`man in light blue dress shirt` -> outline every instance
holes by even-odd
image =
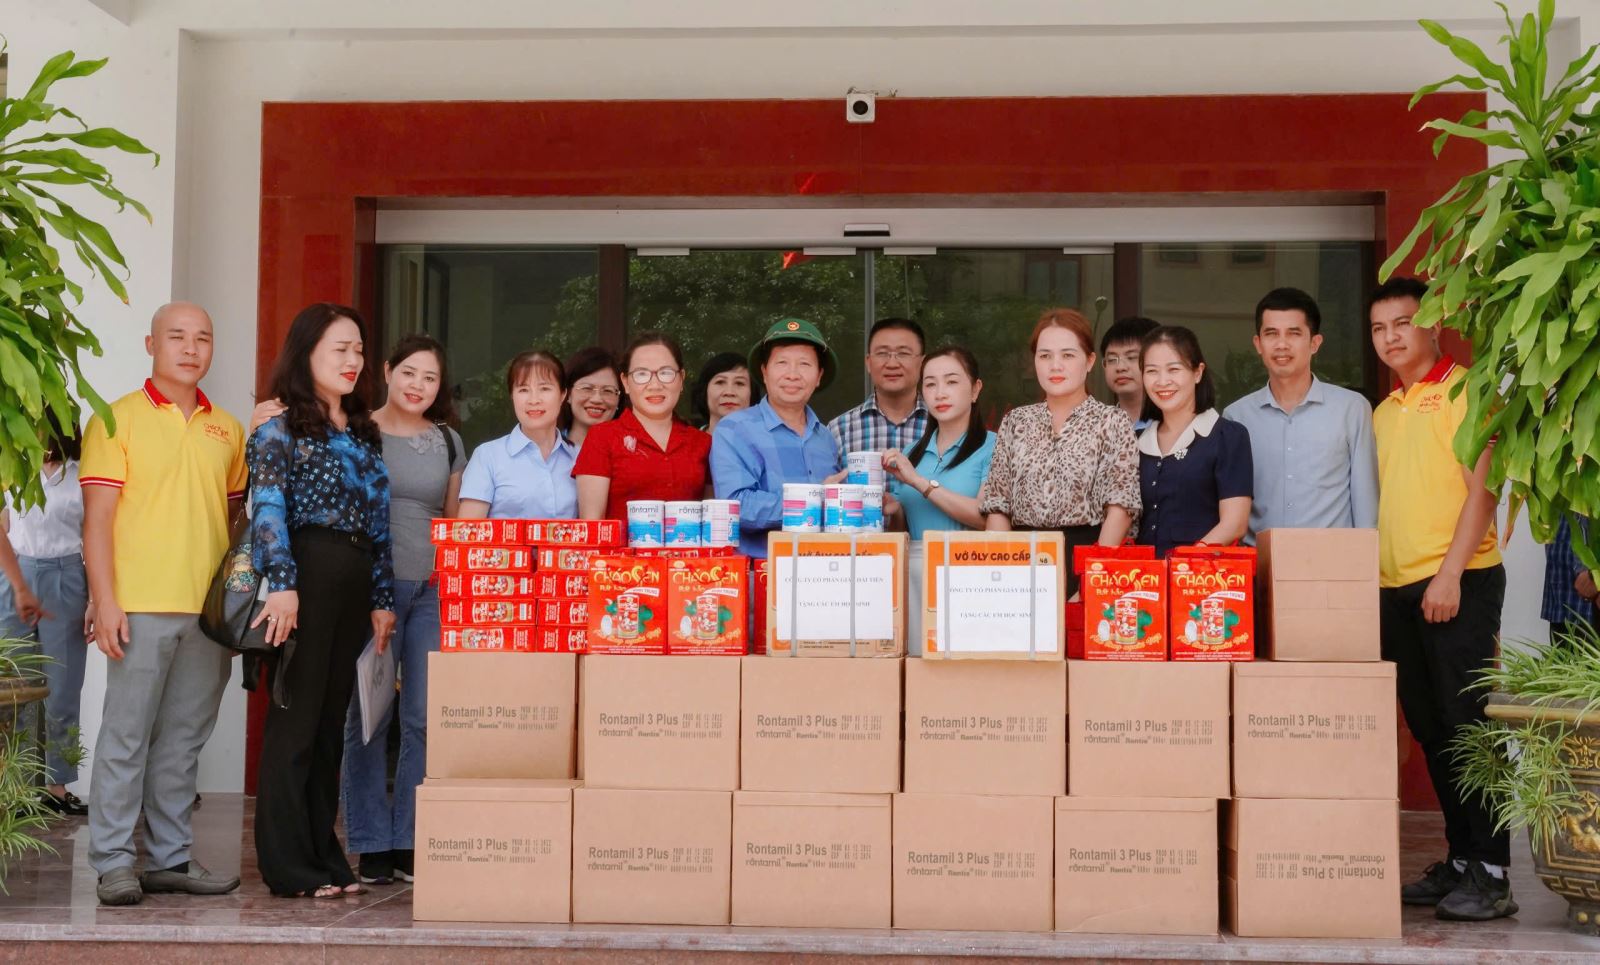
[[[838,364],[817,327],[801,319],[784,319],[774,324],[751,353],[751,370],[761,374],[767,394],[759,404],[721,418],[714,431],[709,463],[716,497],[740,501],[740,551],[753,558],[767,557],[767,533],[782,526],[782,488],[785,483],[820,483],[835,470],[839,452],[833,435],[808,405],[813,395],[831,381]]]
[[[1228,406],[1223,415],[1249,429],[1254,467],[1254,494],[1246,542],[1253,543],[1258,534],[1271,528],[1376,528],[1378,510],[1377,467],[1371,405],[1361,394],[1317,380],[1311,371],[1312,359],[1322,344],[1320,310],[1309,294],[1294,288],[1278,288],[1266,294],[1256,306],[1254,346],[1268,370],[1268,385]]]

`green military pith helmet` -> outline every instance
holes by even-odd
[[[819,391],[826,388],[832,381],[838,369],[838,360],[817,326],[806,320],[795,318],[784,318],[774,323],[750,352],[750,365],[752,376],[758,376],[773,347],[786,343],[800,343],[814,345],[820,350],[822,369]]]

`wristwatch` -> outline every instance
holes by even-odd
[[[930,498],[933,491],[942,488],[941,483],[937,480],[930,480],[922,495],[926,498]]]

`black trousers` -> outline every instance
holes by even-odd
[[[258,863],[264,881],[274,894],[291,895],[329,884],[344,886],[356,882],[335,831],[340,794],[339,773],[343,752],[345,723],[356,673],[356,662],[370,636],[372,550],[365,538],[326,529],[305,528],[292,535],[299,599],[295,653],[284,673],[288,707],[270,706],[266,720],[260,757],[255,832]]]
[[[1485,691],[1465,689],[1477,682],[1476,672],[1489,666],[1495,660],[1507,579],[1503,565],[1467,571],[1461,579],[1460,610],[1455,618],[1445,623],[1426,623],[1420,605],[1429,580],[1380,591],[1382,656],[1397,663],[1398,696],[1407,725],[1422,747],[1433,786],[1440,801],[1451,857],[1505,866],[1510,862],[1509,832],[1496,832],[1489,810],[1475,797],[1468,799],[1460,791],[1449,746],[1459,727],[1484,719]]]

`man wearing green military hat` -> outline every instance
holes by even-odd
[[[716,497],[740,501],[741,552],[760,559],[767,555],[767,533],[782,526],[782,489],[785,483],[820,483],[837,468],[838,456],[835,439],[809,405],[812,395],[830,383],[838,368],[836,358],[819,329],[809,321],[788,317],[773,324],[750,353],[751,369],[762,377],[766,396],[756,405],[721,418],[713,434],[710,465]]]

